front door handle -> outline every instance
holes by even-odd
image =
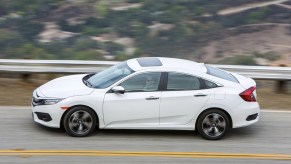
[[[207,94],[197,93],[199,94],[194,95],[194,97],[203,97],[207,96]]]
[[[155,100],[159,99],[159,97],[149,96],[151,97],[146,98],[146,100]]]

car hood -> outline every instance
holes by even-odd
[[[45,97],[56,98],[65,98],[73,96],[86,95],[87,95],[93,92],[94,89],[92,88],[87,87],[83,82],[83,77],[87,75],[86,74],[82,74],[80,75],[73,75],[57,78],[46,83],[38,88],[37,91],[38,94]]]

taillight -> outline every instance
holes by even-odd
[[[253,87],[251,87],[248,89],[239,94],[242,99],[248,102],[256,102],[256,98],[253,92],[257,89],[256,88],[254,85]]]

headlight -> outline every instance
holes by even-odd
[[[32,103],[33,106],[44,105],[52,105],[57,103],[61,101],[62,100],[64,99],[43,99],[33,98]]]
[[[45,99],[44,101],[44,105],[52,105],[57,103],[61,101],[63,99]]]

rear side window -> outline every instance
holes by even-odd
[[[219,87],[218,85],[214,83],[207,80],[203,80],[205,84],[206,88],[207,89]]]
[[[218,69],[214,67],[208,66],[210,65],[205,65],[207,69],[207,74],[220,78],[230,81],[237,83],[239,83],[237,79],[232,75],[229,73],[222,70]]]
[[[176,73],[168,73],[168,79],[167,88],[165,89],[170,90],[176,91],[179,90],[196,90],[200,89],[200,82],[198,77],[197,79],[197,77],[184,74]]]

